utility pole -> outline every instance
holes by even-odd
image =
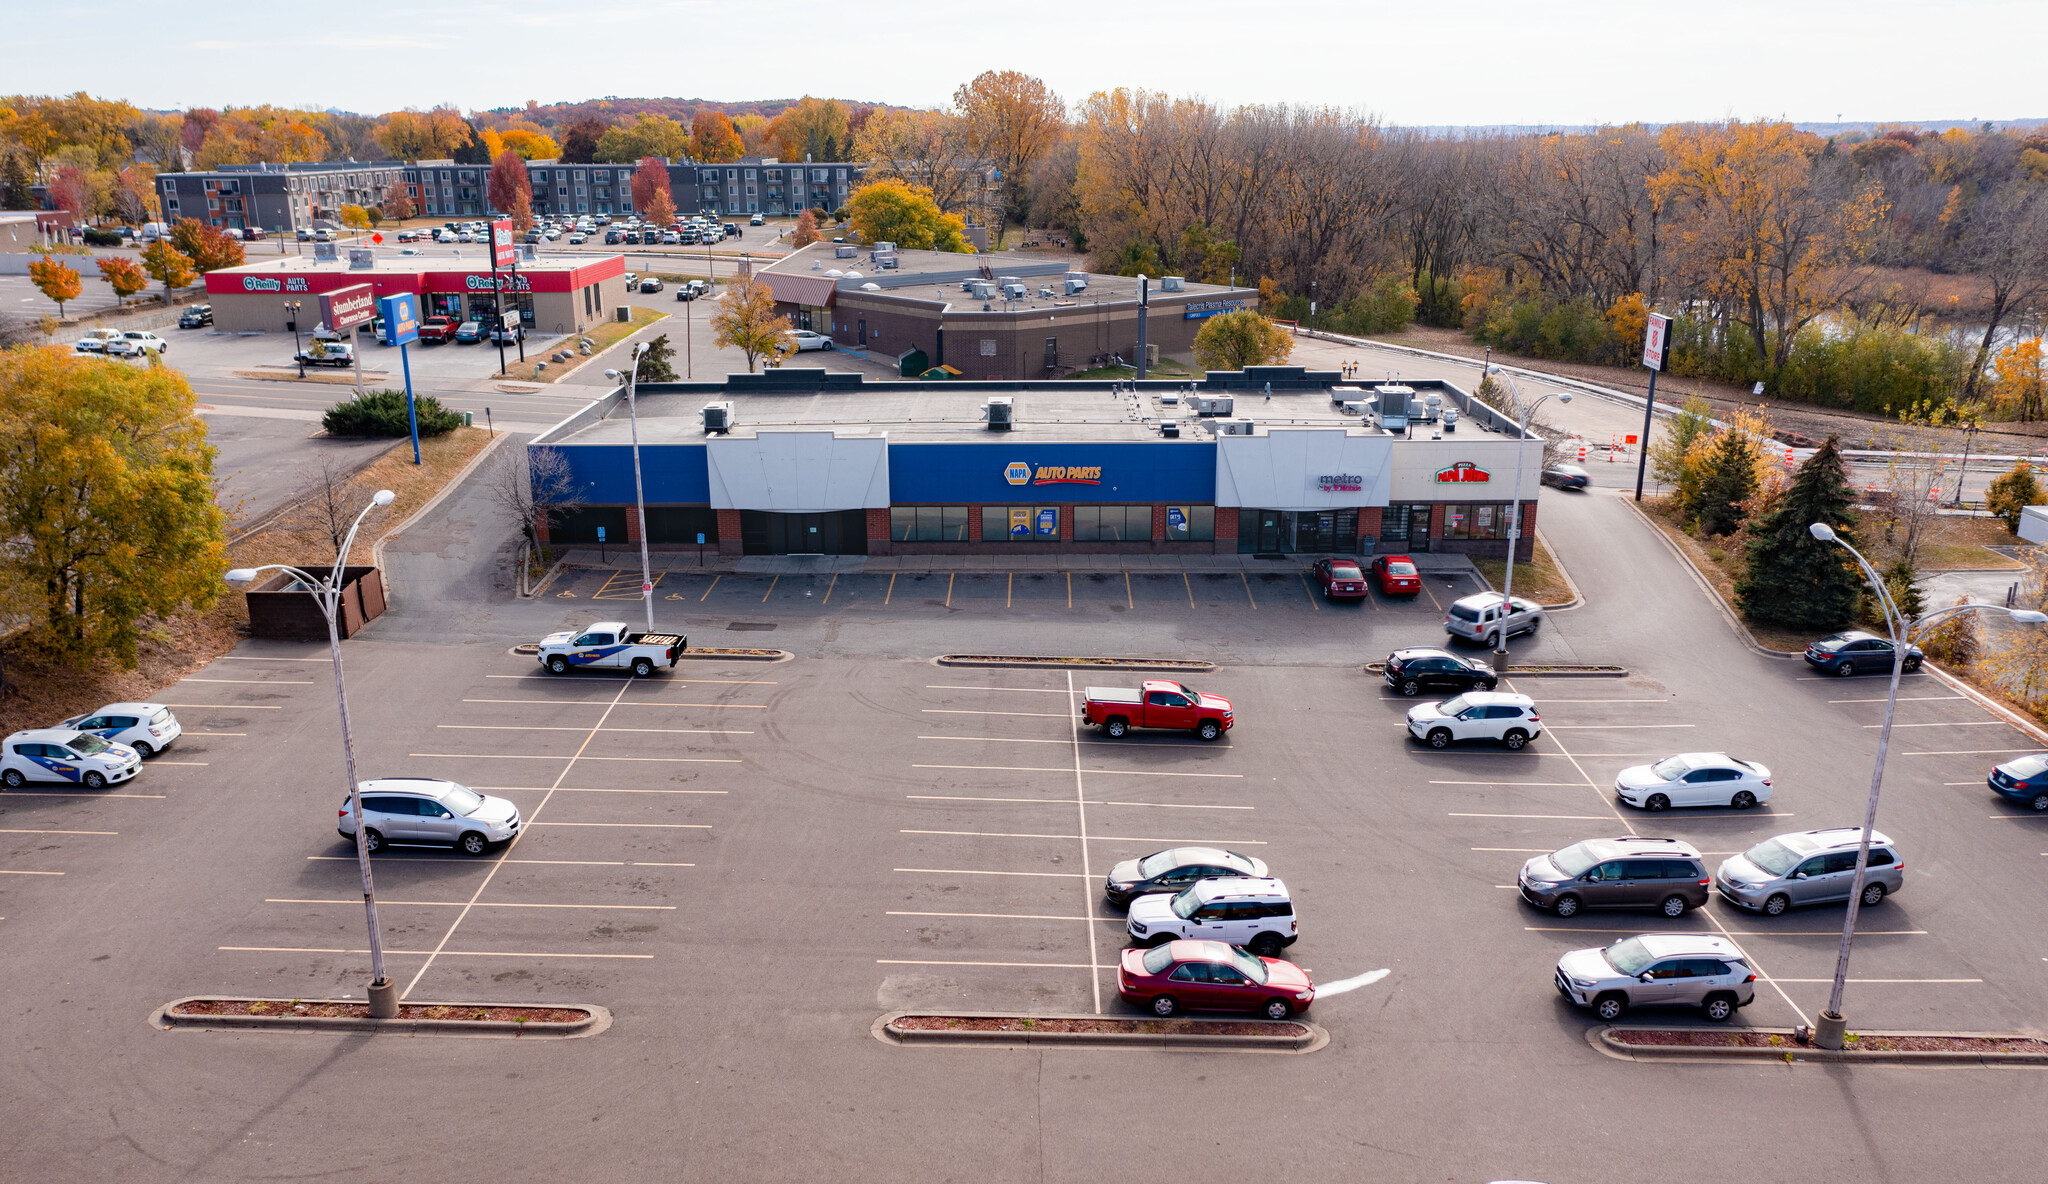
[[[1668,364],[1672,318],[1652,313],[1648,316],[1642,364],[1651,371],[1645,405],[1644,425],[1639,443],[1639,458],[1635,500],[1639,503],[1642,499],[1655,403],[1656,380],[1659,373]]]

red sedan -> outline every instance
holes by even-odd
[[[1405,555],[1382,555],[1373,560],[1372,571],[1381,591],[1384,595],[1416,595],[1422,591],[1422,584],[1417,567],[1411,558]]]
[[[1157,1016],[1170,1016],[1183,1009],[1253,1011],[1276,1021],[1309,1009],[1315,993],[1308,973],[1289,961],[1258,957],[1241,948],[1218,941],[1175,940],[1149,949],[1128,948],[1122,951],[1118,975],[1119,996],[1127,1002],[1149,1007]]]
[[[1351,559],[1322,559],[1314,565],[1312,572],[1326,598],[1362,599],[1368,595],[1364,573],[1359,565]]]

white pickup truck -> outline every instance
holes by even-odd
[[[625,622],[594,622],[580,631],[566,631],[548,635],[539,642],[538,661],[552,674],[561,675],[576,667],[597,668],[629,668],[636,677],[650,677],[658,663],[673,668],[687,645],[686,637],[678,634],[634,633]]]

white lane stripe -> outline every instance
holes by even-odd
[[[240,704],[210,704],[165,702],[160,700],[162,706],[190,709],[222,709],[245,710],[282,710],[282,706],[268,705]]]
[[[493,902],[479,902],[473,907],[484,908],[580,909],[649,911],[675,911],[678,906]],[[362,905],[361,899],[266,898],[265,903],[328,905]],[[461,901],[415,901],[379,899],[378,906],[439,907],[464,908],[469,902]]]
[[[673,685],[696,684],[723,685],[779,685],[776,680],[731,680],[671,678],[663,678],[662,683]],[[486,674],[485,678],[518,680],[531,679],[544,679],[553,683],[553,676],[537,673],[520,675]]]
[[[160,758],[149,762],[153,766],[203,767],[209,767],[210,762],[175,761],[165,760]]]
[[[1069,718],[1068,713],[1009,712],[960,709],[922,709],[923,713],[940,714],[958,714],[1042,718]]]
[[[486,699],[466,698],[460,701],[467,703],[544,705],[554,707],[607,706],[603,701],[568,700]],[[661,701],[621,702],[618,707],[694,707],[711,708],[766,709],[766,705],[719,703],[693,703]]]
[[[1243,774],[1225,774],[1091,768],[1083,771],[1091,775],[1119,775],[1229,779],[1245,779]],[[912,764],[913,768],[977,771],[1019,771],[1064,773],[1070,771],[1063,767],[968,766],[945,764]]]
[[[671,829],[714,829],[710,824],[674,824],[626,823],[571,822],[532,822],[529,827],[579,827],[602,828],[648,828]]]
[[[1449,813],[1450,817],[1492,818],[1513,819],[1581,820],[1596,821],[1604,821],[1611,820],[1609,816],[1546,815],[1532,814],[1466,813]]]
[[[1850,977],[1846,981],[1853,984],[1915,984],[1924,985],[1947,984],[1980,984],[1986,981],[1980,978],[1863,978]],[[1773,983],[1804,984],[1833,984],[1833,978],[1780,978],[1760,976]]]
[[[922,740],[986,742],[997,743],[1026,743],[1068,745],[1070,741],[1063,740],[1006,738],[989,737],[920,735],[915,738]]]
[[[564,755],[554,756],[486,753],[458,754],[440,753],[407,753],[409,757],[417,758],[474,759],[515,759],[561,761],[565,762],[600,761],[651,763],[744,763],[736,758],[659,758],[637,757],[574,756]]]
[[[1582,783],[1509,782],[1432,780],[1426,783],[1437,785],[1470,786],[1544,787],[1573,788],[1575,789],[1588,788]]]
[[[1625,703],[1658,703],[1675,704],[1677,700],[1669,698],[1631,698],[1609,699],[1570,699],[1536,698],[1531,701],[1538,703],[1583,703],[1602,704]]]
[[[553,958],[560,959],[650,960],[655,956],[649,954],[566,953],[503,951],[407,950],[385,949],[386,956],[459,957]],[[278,952],[357,955],[368,955],[368,949],[309,948],[293,947],[254,947],[220,946],[218,950],[236,952]]]
[[[30,829],[0,829],[0,833],[56,835],[100,835],[109,836],[116,835],[120,832],[88,830]]]
[[[1550,731],[1573,730],[1656,730],[1689,729],[1697,726],[1693,724],[1638,725],[1568,725],[1546,724],[1544,729]]]
[[[1075,840],[1154,843],[1194,846],[1250,845],[1270,845],[1266,842],[1240,839],[1216,839],[1194,840],[1094,835],[980,832],[902,829],[898,833],[948,836]]]
[[[599,731],[610,733],[710,734],[733,734],[750,735],[755,733],[750,730],[657,728],[604,728]],[[455,730],[504,730],[526,732],[541,730],[554,731],[587,732],[588,728],[559,726],[458,725],[439,724],[437,728]]]
[[[130,799],[163,799],[167,795],[155,794],[112,793],[100,791],[65,791],[61,790],[41,791],[7,790],[5,796],[12,797],[41,796],[49,797],[107,799],[115,798]]]
[[[1024,919],[1068,922],[1102,920],[1124,922],[1124,918],[1096,918],[1074,915],[1046,915],[910,911],[891,910],[884,915],[985,919]]]
[[[2013,753],[2028,753],[2040,751],[2035,748],[2004,748],[2000,749],[1924,751],[1910,751],[1900,754],[1907,756],[1966,755],[1991,755]]]
[[[1985,726],[2007,726],[2004,721],[1992,720],[1978,721],[1935,722],[1915,723],[1893,723],[1893,728],[1956,727]],[[1862,725],[1865,729],[1880,729],[1882,724]]]
[[[1001,691],[1031,693],[1060,694],[1072,697],[1074,691],[1055,688],[992,687],[984,686],[972,686],[941,684],[926,684],[926,689],[968,690],[973,691]]]
[[[0,869],[0,875],[48,876],[63,876],[65,872]]]
[[[695,867],[693,863],[634,861],[560,860],[531,859],[505,859],[504,863],[526,865],[617,866]],[[477,861],[470,857],[433,857],[411,856],[406,858],[386,861],[379,866],[390,867],[419,862],[447,862],[468,864],[477,867]],[[353,863],[357,862],[356,856],[307,856],[307,861],[328,861]]]
[[[184,736],[227,737],[246,737],[248,733],[214,732],[187,731],[180,734]]]
[[[967,801],[999,803],[1068,804],[1068,799],[1013,798],[946,795],[905,795],[910,800]],[[1121,806],[1142,806],[1158,808],[1167,808],[1252,811],[1256,808],[1251,806],[1171,804],[1167,803],[1141,803],[1092,800],[1087,804]]]
[[[966,869],[894,868],[894,872],[917,874],[936,874],[951,875],[956,874],[1006,876],[1041,878],[1071,878],[1092,879],[1092,876],[1076,873],[1050,873],[1034,872],[990,871]]]
[[[1797,936],[1808,937],[1840,937],[1840,929],[1815,931],[1746,931],[1722,930],[1730,936],[1765,937]],[[1570,932],[1630,934],[1640,933],[1642,928],[1609,928],[1566,926],[1524,926],[1525,931],[1542,932]],[[1925,935],[1929,932],[1924,930],[1870,931],[1860,929],[1855,932],[1857,937]],[[1786,979],[1778,981],[1819,981],[1832,983],[1832,979],[1816,980],[1797,980]]]
[[[730,791],[689,789],[646,789],[599,787],[524,787],[472,785],[472,789],[502,792],[535,792],[657,794],[729,796]]]

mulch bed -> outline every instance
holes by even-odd
[[[370,1018],[368,1003],[311,1002],[286,1000],[199,1000],[180,1003],[170,1013],[181,1016],[233,1015],[302,1018]],[[416,1020],[581,1023],[591,1018],[591,1012],[574,1008],[503,1006],[468,1007],[439,1004],[400,1004],[398,1020]]]
[[[1135,658],[1011,655],[947,654],[941,660],[953,662],[1021,662],[1066,665],[1111,667],[1135,666],[1205,667],[1214,665],[1205,661],[1167,658]]]
[[[707,648],[691,647],[683,652],[689,655],[748,656],[778,656],[782,651],[770,649],[746,648]]]
[[[1889,1036],[1852,1033],[1843,1051],[2034,1053],[2048,1052],[2048,1042],[2022,1037],[1974,1036]],[[1676,1030],[1613,1030],[1609,1034],[1613,1040],[1624,1045],[1649,1046],[1768,1048],[1796,1053],[1815,1046],[1798,1044],[1790,1035],[1761,1031],[1680,1029]]]
[[[1111,1018],[1091,1019],[1024,1017],[957,1017],[926,1015],[902,1017],[891,1022],[898,1029],[926,1031],[965,1031],[1220,1036],[1280,1036],[1307,1037],[1310,1030],[1296,1023],[1175,1019],[1161,1020],[1122,1019]]]

